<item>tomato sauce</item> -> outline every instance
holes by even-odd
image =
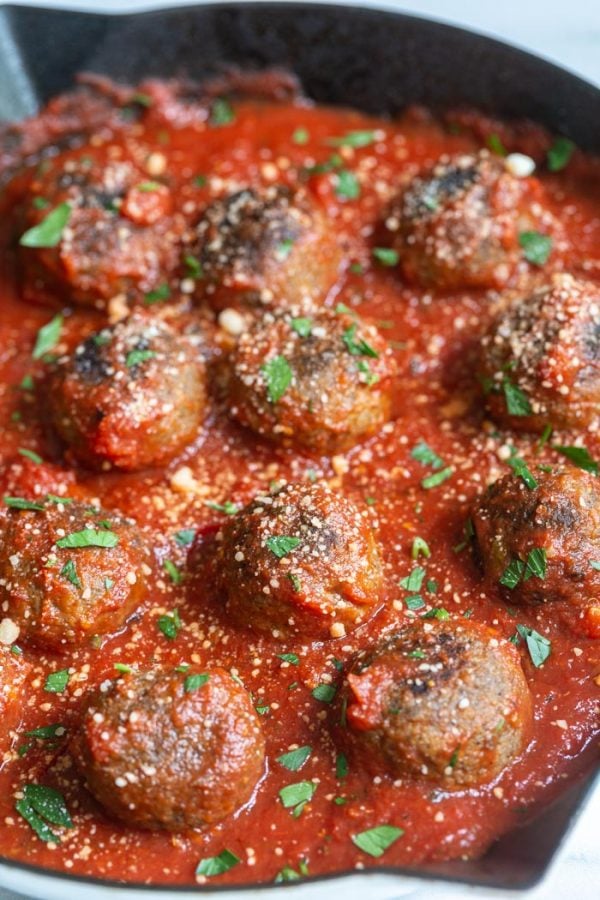
[[[507,607],[497,590],[485,584],[469,544],[460,549],[470,505],[486,484],[507,473],[506,447],[511,444],[532,465],[558,463],[556,453],[533,436],[504,433],[486,419],[474,363],[482,335],[491,319],[497,294],[476,290],[448,293],[406,285],[395,267],[379,264],[373,255],[384,210],[403,179],[444,154],[477,150],[495,135],[503,147],[531,155],[565,237],[546,267],[600,279],[600,164],[577,150],[564,170],[552,175],[543,162],[553,138],[534,124],[497,122],[471,111],[441,120],[415,109],[390,122],[350,110],[318,107],[300,99],[236,98],[222,125],[191,115],[174,121],[168,101],[146,105],[138,117],[111,116],[101,125],[83,94],[73,104],[21,126],[30,157],[16,166],[18,154],[6,152],[1,222],[0,405],[2,491],[25,494],[36,484],[67,484],[67,493],[89,497],[134,518],[150,537],[158,562],[154,581],[140,612],[120,634],[54,655],[22,644],[22,657],[29,666],[26,699],[0,767],[0,846],[5,857],[76,874],[152,884],[272,882],[287,867],[312,875],[377,866],[414,866],[425,861],[480,856],[498,836],[526,821],[593,766],[597,753],[600,644],[569,626],[557,607]],[[56,298],[53,309],[22,300],[16,270],[13,210],[39,160],[38,147],[62,143],[67,132],[80,131],[71,153],[81,154],[88,139],[110,151],[129,139],[162,161],[177,203],[193,217],[227,185],[293,184],[301,173],[338,155],[360,183],[359,197],[340,196],[334,171],[317,172],[306,179],[340,238],[350,265],[329,305],[342,303],[377,322],[393,347],[399,370],[393,419],[374,437],[333,458],[314,458],[271,446],[232,422],[219,398],[211,401],[210,413],[194,444],[164,470],[97,474],[66,463],[59,445],[44,423],[44,363],[31,357],[38,330],[61,308],[65,320],[55,352],[65,350],[105,323],[105,315]],[[453,616],[468,615],[510,637],[518,624],[532,627],[551,640],[551,657],[536,669],[522,640],[519,647],[536,708],[534,730],[526,750],[492,784],[447,792],[424,782],[371,776],[349,762],[348,774],[336,774],[335,730],[339,726],[340,704],[316,699],[311,692],[320,683],[339,689],[346,666],[384,630],[411,620],[400,582],[414,567],[410,549],[416,535],[426,540],[432,555],[419,561],[438,591],[425,594],[427,607],[444,607]],[[109,818],[85,789],[68,755],[68,736],[76,731],[85,692],[118,674],[114,664],[146,669],[186,664],[218,665],[233,672],[251,693],[267,740],[267,767],[249,804],[210,831],[177,835],[131,830]],[[228,626],[209,587],[185,568],[189,549],[180,531],[211,535],[227,518],[210,504],[245,503],[274,482],[321,479],[370,507],[386,565],[386,604],[369,622],[348,636],[324,643],[279,642]],[[15,797],[26,782],[54,786],[64,795],[74,826],[59,830],[60,843],[43,843],[15,810]],[[383,823],[403,829],[403,835],[378,859],[354,845],[352,836]],[[410,455],[417,442],[425,440],[454,472],[444,483],[427,490],[420,483],[431,470]],[[313,797],[296,818],[279,800],[280,788],[305,779],[317,784]],[[227,849],[241,861],[219,876],[196,876],[196,864]],[[202,316],[215,334],[214,320],[174,284],[169,301],[187,317]],[[289,772],[276,759],[288,750],[307,744],[313,752],[298,772]],[[331,141],[354,130],[376,133],[369,146],[333,148]],[[28,738],[24,732],[60,722],[67,734],[51,741]],[[171,640],[156,627],[159,616],[178,611],[182,627]],[[43,688],[49,673],[69,669],[66,690],[51,694]],[[590,432],[584,439],[591,456],[600,457],[600,437]],[[176,585],[161,564],[171,560],[186,577]],[[559,443],[572,445],[578,436],[564,433]],[[38,455],[31,461],[18,452],[24,448]],[[27,375],[35,380],[36,390],[27,389]]]

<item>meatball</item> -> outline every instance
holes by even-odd
[[[259,497],[225,525],[221,534],[214,563],[217,586],[224,599],[228,618],[241,625],[282,638],[292,635],[322,639],[340,637],[366,620],[378,606],[383,586],[382,564],[377,544],[369,523],[368,510],[362,511],[350,500],[319,484],[291,484],[275,494]]]
[[[515,272],[523,257],[523,252],[519,244],[519,233],[547,229],[552,218],[541,209],[541,185],[533,178],[518,178],[508,172],[501,160],[483,151],[477,156],[444,157],[429,170],[413,179],[390,210],[386,224],[393,232],[403,274],[409,280],[427,287],[458,289],[471,287],[491,288],[504,286]]]
[[[259,721],[246,690],[223,669],[215,668],[203,673],[188,670],[184,673],[143,673],[127,677],[112,684],[108,691],[93,695],[83,715],[82,727],[72,742],[74,758],[92,794],[107,810],[130,826],[175,832],[213,826],[248,802],[263,771],[264,741]]]
[[[309,317],[295,317],[291,314],[267,315],[254,328],[242,335],[232,359],[229,383],[230,412],[237,421],[274,442],[323,455],[340,452],[375,433],[390,417],[392,389],[397,368],[388,344],[374,327],[351,315],[322,311]]]
[[[496,422],[516,430],[540,432],[549,424],[557,428],[585,428],[597,420],[600,407],[600,290],[596,285],[579,281],[568,275],[555,275],[549,284],[538,289],[529,297],[513,304],[495,323],[482,344],[481,379],[487,394],[487,408]]]
[[[2,762],[2,755],[10,748],[11,740],[11,731],[17,728],[20,722],[23,705],[23,688],[31,667],[7,646],[0,642],[0,718],[2,725],[0,732],[0,766]],[[7,629],[7,619],[3,619],[0,623],[0,641]],[[8,626],[14,628],[13,622]]]
[[[45,164],[45,170],[32,181],[23,224],[28,231],[48,221],[50,216],[64,216],[62,232],[54,228],[50,242],[44,235],[44,244],[27,232],[21,237],[20,255],[26,297],[52,299],[58,294],[77,304],[104,308],[111,298],[121,294],[131,301],[143,299],[145,294],[159,288],[178,267],[181,255],[179,245],[184,226],[179,215],[173,213],[173,201],[170,190],[164,185],[155,181],[127,155],[119,158],[107,157],[105,149],[86,147],[57,156]]]
[[[204,279],[199,283],[212,306],[218,310],[241,303],[289,306],[323,298],[337,281],[341,262],[341,252],[333,232],[323,216],[304,194],[276,185],[259,192],[253,189],[246,189],[214,202],[207,208],[198,226],[199,254]]]
[[[51,420],[56,430],[77,460],[92,468],[132,470],[164,465],[184,449],[196,436],[204,415],[206,404],[205,374],[202,365],[189,340],[179,336],[166,324],[145,314],[135,313],[126,320],[90,336],[69,355],[59,359],[51,376],[47,397]]]
[[[537,487],[530,489],[516,474],[510,474],[493,483],[473,507],[472,519],[483,569],[489,581],[501,585],[511,602],[539,603],[564,600],[578,608],[600,607],[600,573],[593,564],[600,560],[600,489],[596,477],[580,469],[570,467],[549,472],[535,472]]]
[[[112,633],[121,628],[143,599],[150,560],[149,553],[136,526],[119,515],[64,498],[59,502],[53,497],[45,503],[35,503],[36,509],[7,509],[0,515],[0,607],[20,628],[22,637],[46,648],[59,650],[65,645],[78,644],[92,636]]]
[[[468,621],[418,621],[399,634],[388,637],[358,665],[348,677],[349,695],[347,722],[358,752],[366,755],[367,760],[386,769],[395,777],[423,777],[449,788],[483,783],[491,780],[519,754],[524,745],[532,717],[531,697],[516,649],[510,642],[502,640],[495,631]]]

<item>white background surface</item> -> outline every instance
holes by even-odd
[[[449,22],[492,35],[532,51],[569,69],[600,86],[600,0],[483,0],[413,0],[378,2],[364,1],[360,4],[400,9],[404,11]],[[406,879],[401,882],[397,891],[390,892],[389,900],[401,897],[411,900],[463,900],[482,897],[499,900],[524,897],[528,900],[600,900],[600,797],[597,791],[596,796],[589,805],[570,836],[560,857],[542,886],[525,894],[466,888]],[[59,0],[20,0],[22,5],[44,6],[101,11],[129,11],[159,7],[185,5],[185,0],[165,0],[158,2],[143,0]],[[321,896],[330,900],[338,892],[332,887],[322,889]],[[0,888],[0,900],[13,900],[16,896]],[[65,900],[77,897],[77,888],[63,892]],[[344,890],[345,900],[352,900],[349,892]],[[363,888],[362,900],[369,900]]]

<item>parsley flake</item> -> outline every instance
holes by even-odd
[[[68,669],[64,669],[55,672],[49,673],[46,678],[44,686],[44,691],[51,693],[60,693],[64,692],[69,681],[69,673]]]
[[[213,877],[223,874],[241,862],[241,861],[231,850],[225,849],[216,856],[202,859],[198,864],[196,870],[196,875],[202,875],[206,877]]]
[[[173,640],[177,637],[178,633],[182,626],[182,623],[177,609],[172,612],[162,615],[157,620],[157,627],[168,640]]]
[[[595,475],[599,475],[599,468],[598,464],[591,456],[589,452],[585,447],[558,445],[552,445],[552,449],[559,453],[570,461],[576,466]]]
[[[193,674],[186,677],[184,683],[184,693],[191,693],[197,690],[209,681],[209,674]]]
[[[56,546],[60,548],[67,548],[71,549],[92,547],[109,548],[114,548],[119,543],[119,539],[118,535],[109,530],[87,528],[74,532],[56,541]]]
[[[301,782],[289,785],[283,788],[279,791],[279,795],[282,805],[287,809],[292,809],[292,814],[295,818],[299,816],[307,802],[311,800],[316,790],[316,786],[313,782],[307,781]]]
[[[523,255],[527,261],[536,266],[543,266],[547,261],[550,255],[552,248],[552,239],[548,236],[535,231],[526,231],[519,234],[519,243],[523,251]]]
[[[517,625],[517,631],[520,637],[524,639],[533,665],[538,669],[548,659],[551,653],[551,644],[550,640],[536,631],[524,625]]]
[[[387,825],[381,825],[364,831],[352,836],[353,843],[362,851],[375,858],[381,857],[386,850],[404,834],[404,830],[395,826]]]
[[[48,843],[53,842],[60,843],[59,839],[50,828],[49,824],[55,825],[66,828],[72,828],[73,824],[63,796],[53,788],[36,784],[26,784],[22,791],[23,797],[18,800],[15,805],[16,810],[27,822],[41,840]]]
[[[63,232],[69,220],[72,209],[70,204],[65,202],[61,204],[47,214],[45,218],[37,225],[26,231],[20,238],[19,245],[31,248],[50,248],[55,247],[60,243]]]
[[[277,762],[290,771],[298,771],[306,762],[312,753],[312,749],[308,744],[283,754],[277,758]]]
[[[302,539],[291,536],[274,536],[266,539],[265,543],[269,550],[273,553],[280,559],[287,555],[300,545]]]
[[[399,260],[399,255],[397,251],[391,248],[377,247],[373,249],[373,257],[382,265],[386,267],[393,267],[397,265]]]
[[[556,172],[565,168],[569,162],[575,149],[575,144],[567,138],[563,137],[558,137],[554,142],[547,152],[547,163],[549,171]]]
[[[293,375],[291,368],[285,357],[279,355],[266,362],[261,368],[266,383],[268,399],[270,403],[277,403],[285,393],[292,381]]]

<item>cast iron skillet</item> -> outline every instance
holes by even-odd
[[[172,9],[132,15],[100,15],[12,6],[0,8],[0,119],[15,119],[34,113],[41,102],[72,85],[75,73],[86,70],[133,83],[146,76],[206,78],[222,71],[227,65],[253,69],[277,66],[297,74],[307,95],[320,103],[349,105],[376,114],[397,114],[409,102],[441,108],[468,104],[503,117],[529,117],[566,136],[585,149],[600,152],[600,90],[557,67],[499,42],[456,28],[400,14],[351,7],[268,3],[231,3]],[[371,871],[437,878],[512,889],[529,888],[542,878],[566,833],[574,821],[593,785],[589,765],[577,782],[535,820],[497,841],[485,856],[477,860],[430,864],[416,869],[376,869]],[[52,875],[68,884],[117,884],[55,873],[0,858],[3,866]],[[166,888],[131,885],[148,893]],[[231,889],[214,887],[201,892],[218,893]],[[337,876],[308,880],[326,882]]]

